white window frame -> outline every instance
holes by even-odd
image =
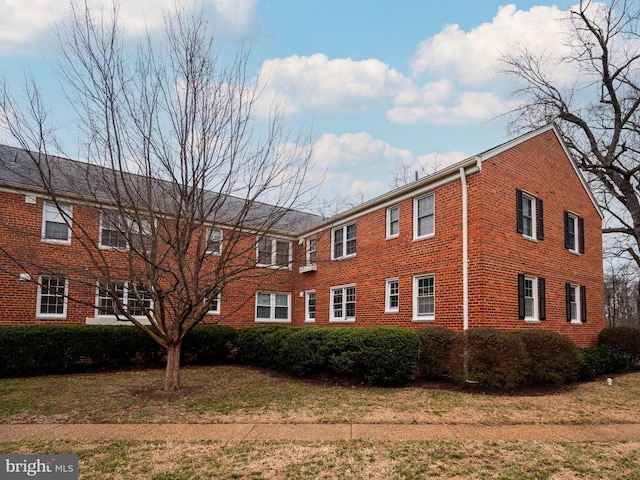
[[[436,306],[435,275],[433,274],[426,274],[422,275],[413,276],[413,322],[433,322],[435,319]],[[432,279],[433,285],[433,294],[428,296],[433,298],[433,312],[424,314],[419,312],[419,299],[420,281],[424,279]]]
[[[280,269],[291,269],[292,261],[292,242],[286,239],[271,237],[263,237],[257,239],[256,246],[256,266],[262,267]],[[277,264],[277,247],[278,243],[286,243],[288,248],[288,258],[286,266]],[[270,254],[270,262],[269,264],[261,262],[260,248],[260,244],[262,241],[271,243]]]
[[[333,323],[354,323],[356,320],[357,296],[356,284],[350,284],[348,285],[344,285],[331,287],[330,292],[330,317],[329,321]],[[335,293],[339,292],[341,293],[341,297],[340,308],[342,312],[342,316],[335,316],[335,309],[337,305],[335,302]],[[347,315],[347,304],[353,303],[353,315]],[[347,302],[349,292],[353,289],[353,302],[348,301]]]
[[[574,247],[568,249],[570,252],[579,254],[580,244],[580,236],[579,221],[579,217],[573,213],[567,212],[567,218],[573,221],[573,228],[572,230]]]
[[[40,275],[38,278],[37,293],[36,318],[43,319],[65,319],[67,315],[68,285],[68,278],[54,275]],[[51,279],[64,280],[63,307],[63,313],[43,313],[41,312],[43,296],[43,292],[42,287],[44,279]]]
[[[214,304],[210,306],[210,309],[207,311],[207,315],[220,315],[221,311],[221,295],[219,292],[216,296]],[[215,308],[211,308],[214,305],[215,305]]]
[[[523,191],[522,194],[522,228],[523,232],[522,234],[524,238],[535,240],[537,239],[537,198]],[[525,202],[530,202],[531,220],[531,233],[526,233],[525,221],[528,217],[525,217]]]
[[[582,324],[582,314],[581,310],[582,304],[581,293],[581,289],[580,285],[573,284],[569,284],[571,291],[573,294],[575,299],[575,310],[576,318],[571,318],[570,323],[574,325],[578,325]],[[573,304],[574,302],[569,302]]]
[[[291,293],[287,292],[257,291],[255,297],[255,306],[254,315],[256,323],[291,323]],[[287,318],[276,318],[276,308],[284,306],[280,305],[277,305],[277,301],[278,297],[286,297],[287,301]],[[258,317],[258,308],[269,306],[269,318],[263,317]],[[259,299],[261,295],[265,296],[269,296],[269,305],[263,304],[259,304]]]
[[[105,217],[109,217],[108,221],[120,225],[124,220],[117,211],[101,211],[99,230],[99,248],[110,250],[119,250],[123,251],[128,249],[128,243],[125,234],[118,229],[114,228],[109,228],[108,230],[117,231],[124,241],[124,246],[105,244],[103,242],[103,230],[105,230],[107,218]],[[125,230],[125,226],[120,226],[121,230]]]
[[[95,304],[95,318],[100,319],[122,319],[122,321],[127,321],[127,319],[123,314],[107,313],[103,311],[99,308],[100,298],[112,298],[110,297],[104,297],[100,296],[101,287],[98,281],[96,285]],[[130,301],[137,301],[134,294],[129,298],[129,282],[123,281],[117,281],[115,284],[122,285],[123,291],[122,303],[126,310],[129,310]],[[133,315],[134,318],[139,319],[147,319],[147,315],[141,314],[143,315]],[[154,306],[153,301],[150,297],[148,310],[152,311]]]
[[[400,299],[399,290],[399,278],[392,278],[386,279],[385,286],[385,313],[399,313],[399,303]],[[392,296],[397,296],[397,305],[392,307],[391,303]],[[393,287],[394,283],[396,285],[394,294]]]
[[[400,209],[399,205],[395,205],[388,208],[386,212],[386,238],[389,239],[398,237],[400,232],[400,221],[399,217],[400,213]],[[397,224],[397,231],[392,233],[392,228],[393,224]],[[393,216],[393,212],[396,212],[397,217],[394,221]]]
[[[99,231],[99,248],[107,250],[117,250],[124,251],[132,249],[127,236],[127,234],[135,240],[135,237],[146,238],[151,242],[152,224],[152,220],[147,219],[143,219],[142,223],[137,222],[132,218],[124,216],[117,210],[101,212]],[[110,229],[119,233],[122,237],[125,244],[124,246],[108,245],[103,243],[103,232],[105,225],[105,216],[109,216],[114,223],[118,222],[122,231],[115,228]]]
[[[220,255],[222,251],[223,233],[222,229],[218,228],[207,228],[206,233],[206,239],[207,243],[206,248],[206,254]],[[211,249],[210,246],[212,241],[217,241],[218,243],[217,249]],[[211,235],[219,235],[218,239],[213,239]]]
[[[423,239],[433,237],[435,234],[435,193],[433,192],[414,199],[414,240]],[[419,207],[420,201],[427,199],[427,198],[432,197],[432,210],[430,214],[426,215],[420,216]],[[419,222],[420,218],[430,217],[431,215],[432,219],[431,231],[426,233],[420,234],[419,227]]]
[[[352,222],[332,230],[331,239],[331,256],[332,260],[336,260],[355,257],[357,250],[357,227],[356,222]],[[336,256],[336,234],[339,230],[342,234],[342,246],[341,251]],[[353,253],[348,253],[348,245],[350,241],[354,242],[355,246]],[[347,235],[349,231],[349,227],[353,227],[355,232],[354,237],[350,239]]]
[[[305,257],[306,265],[312,265],[316,264],[317,258],[317,244],[316,235],[309,237],[305,240]]]
[[[317,316],[317,301],[316,290],[309,290],[305,292],[305,323],[315,323]],[[314,301],[313,316],[311,315],[310,306],[310,300],[313,296]]]
[[[539,293],[538,278],[534,276],[524,275],[524,302],[525,314],[524,321],[529,322],[536,323],[540,321],[539,312]],[[532,315],[527,315],[527,303],[532,301]],[[531,282],[532,296],[527,296],[527,282]]]
[[[64,245],[69,245],[71,242],[71,231],[73,212],[73,205],[67,204],[61,204],[57,205],[52,202],[44,201],[43,206],[42,223],[41,238],[43,242]],[[46,236],[46,226],[47,222],[59,223],[64,224],[67,230],[67,239],[62,239],[50,238]]]

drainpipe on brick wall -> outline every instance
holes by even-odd
[[[468,191],[466,175],[464,167],[460,167],[460,172],[462,187],[462,223],[463,249],[462,253],[463,271],[463,332],[469,329],[469,290],[468,267],[469,260],[468,257]]]

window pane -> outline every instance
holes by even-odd
[[[272,265],[272,239],[268,238],[263,238],[259,240],[258,247],[258,263],[262,265]]]
[[[289,242],[281,241],[276,241],[276,265],[281,266],[289,266]]]
[[[207,242],[207,252],[219,253],[221,249],[222,231],[217,229],[209,230]]]
[[[334,258],[338,258],[343,256],[343,237],[344,233],[342,228],[334,230]]]
[[[71,215],[71,207],[67,206],[60,206],[62,213],[55,205],[49,204],[45,204],[45,229],[44,236],[46,239],[66,241],[69,240],[69,229],[64,217],[63,212],[68,219]]]
[[[261,306],[257,306],[257,317],[260,318],[264,318],[269,319],[270,317],[270,307]]]
[[[433,223],[434,218],[433,215],[433,202],[434,198],[432,194],[417,201],[417,230],[418,236],[423,236],[432,234],[434,232]]]
[[[346,236],[347,240],[346,247],[346,254],[351,255],[356,253],[356,224],[351,224],[346,227]]]
[[[523,196],[522,204],[523,218],[523,234],[527,236],[533,236],[533,203],[532,199],[527,197]]]
[[[59,315],[64,314],[65,288],[65,279],[58,277],[41,277],[40,304],[40,314],[54,314]]]
[[[429,316],[434,315],[435,307],[434,277],[425,277],[417,279],[416,311],[418,316]]]
[[[312,237],[307,240],[307,260],[308,264],[312,264],[316,262],[316,237]]]
[[[271,295],[267,293],[258,293],[257,297],[257,301],[258,305],[265,306],[270,306],[271,300]]]
[[[568,235],[567,241],[568,239],[568,248],[572,250],[575,250],[575,244],[576,246],[575,237],[575,218],[570,216],[568,218],[568,227],[567,231]]]
[[[316,296],[315,292],[309,292],[307,295],[307,312],[308,318],[312,318],[315,319],[316,317]]]
[[[343,318],[343,293],[342,289],[337,289],[333,291],[333,313],[335,318]]]

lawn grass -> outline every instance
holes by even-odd
[[[570,424],[639,422],[640,405],[640,371],[615,377],[610,387],[604,379],[553,389],[499,394],[441,383],[417,383],[404,388],[372,388],[312,380],[301,380],[258,369],[227,365],[183,369],[184,392],[169,398],[154,391],[162,384],[163,370],[145,370],[0,380],[0,423],[201,423],[232,422],[339,423]],[[79,479],[185,480],[190,479],[235,479],[258,480],[311,479],[578,479],[640,479],[640,442],[374,441],[361,440],[312,442],[292,441],[97,441],[32,441],[10,442],[0,440],[0,453],[74,453],[79,455]]]
[[[616,377],[610,387],[604,379],[554,389],[521,391],[508,394],[484,392],[473,387],[462,388],[446,383],[418,383],[402,388],[378,388],[337,384],[315,380],[301,380],[267,371],[238,366],[219,366],[184,368],[182,373],[184,393],[170,398],[153,391],[162,384],[164,371],[158,369],[11,379],[0,380],[0,423],[346,423],[521,424],[544,423],[573,424],[638,422],[640,409],[640,371]]]

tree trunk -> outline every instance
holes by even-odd
[[[176,391],[180,389],[179,376],[181,343],[169,346],[167,350],[167,362],[165,376],[164,391]]]

